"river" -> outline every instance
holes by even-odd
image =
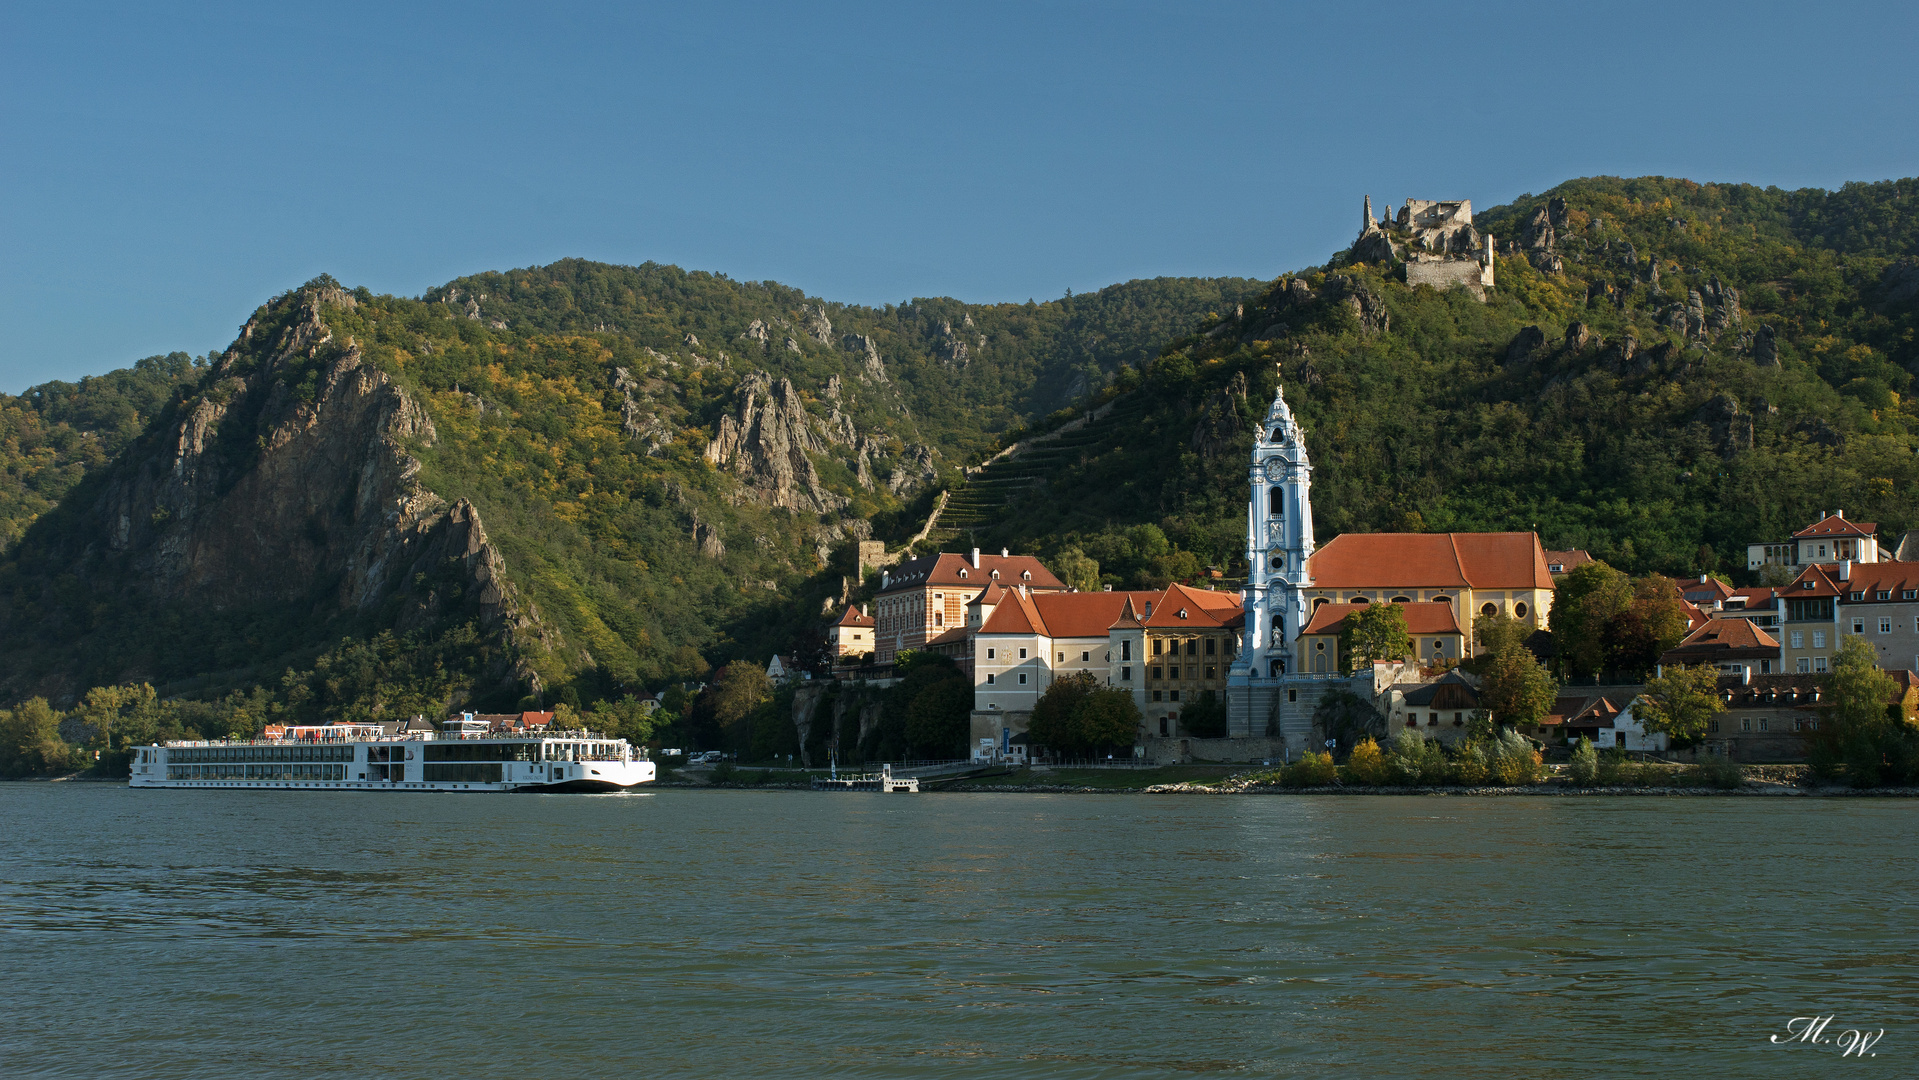
[[[1915,1075],[1919,1056],[1919,863],[1912,800],[1877,799],[1200,796],[657,791],[612,797],[130,790],[103,784],[0,783],[0,973],[5,975],[0,1071],[9,1076],[626,1076],[1126,1077],[1194,1074],[1490,1077]],[[1841,1058],[1842,1043],[1771,1042],[1806,1015],[1834,1016],[1822,1034],[1885,1030],[1867,1058]]]

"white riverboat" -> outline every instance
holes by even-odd
[[[596,792],[624,790],[656,779],[656,767],[643,750],[623,740],[585,731],[496,732],[449,720],[446,731],[416,730],[390,731],[377,724],[294,727],[252,740],[167,742],[135,750],[129,786],[159,788],[481,792],[485,791]]]

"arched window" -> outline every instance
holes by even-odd
[[[963,568],[959,570],[958,575],[961,579],[966,579],[969,575],[966,569]]]
[[[1272,430],[1271,437],[1271,441],[1278,443],[1285,443],[1285,436],[1284,429],[1280,427],[1276,427]]]
[[[1528,605],[1523,602],[1519,602],[1514,605],[1514,613],[1515,617],[1523,619],[1528,615]]]
[[[1269,514],[1274,517],[1282,517],[1284,513],[1284,489],[1280,486],[1274,486],[1269,489]]]
[[[998,570],[997,569],[990,571],[989,576],[992,580],[998,580],[1000,575]]]
[[[1453,602],[1451,597],[1441,595],[1433,598],[1434,602],[1444,602],[1450,605]]]
[[[1406,596],[1400,595],[1402,596],[1395,596],[1391,599],[1391,603],[1398,604],[1404,604],[1412,602],[1411,598]]]
[[[1030,570],[1028,571],[1022,571],[1021,575],[1022,581],[1030,581],[1032,577]]]
[[[1371,603],[1370,598],[1363,596],[1354,596],[1350,602],[1356,605],[1367,605]]]
[[[1322,606],[1331,602],[1328,598],[1322,597],[1318,597],[1313,600],[1312,608],[1316,611]]]
[[[1498,614],[1498,605],[1494,603],[1489,602],[1482,605],[1480,613],[1485,616],[1492,616]]]

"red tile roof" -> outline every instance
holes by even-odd
[[[861,613],[858,607],[849,605],[845,612],[833,625],[837,626],[860,627],[870,628],[876,625],[875,617]]]
[[[1552,589],[1554,584],[1535,533],[1346,533],[1334,538],[1312,556],[1310,568],[1316,587],[1338,589],[1377,588],[1383,589],[1452,588],[1468,587],[1487,590]]]
[[[1898,602],[1906,590],[1919,591],[1919,562],[1886,561],[1875,563],[1851,563],[1847,580],[1840,580],[1837,566],[1815,564],[1807,567],[1792,585],[1781,591],[1787,597],[1843,595],[1849,599],[1851,593],[1863,593],[1860,602],[1878,601],[1877,592],[1888,592],[1887,601]],[[1814,581],[1815,589],[1803,590],[1802,581]]]
[[[1034,633],[1055,638],[1102,638],[1120,620],[1129,606],[1136,612],[1147,602],[1158,604],[1163,594],[1155,592],[1022,593],[1011,589],[1007,601],[999,604],[979,632],[985,634],[1009,633],[1024,634]]]
[[[1835,536],[1873,536],[1876,532],[1876,523],[1865,523],[1851,521],[1838,514],[1829,515],[1812,525],[1793,534],[1793,539]]]
[[[1196,589],[1175,582],[1154,603],[1151,615],[1144,620],[1146,626],[1159,628],[1180,627],[1220,627],[1234,614],[1242,610],[1238,594]]]
[[[1033,590],[1065,590],[1066,586],[1034,557],[981,555],[976,569],[967,556],[956,553],[940,553],[905,561],[887,572],[887,583],[881,594],[929,586],[982,587],[994,580],[993,573],[998,572],[998,581],[1009,586],[1024,582]]]
[[[1408,603],[1397,605],[1403,609],[1409,635],[1416,636],[1461,633],[1452,604],[1442,601]],[[1328,603],[1316,608],[1304,634],[1336,634],[1347,617],[1370,606],[1366,604]]]
[[[1544,550],[1544,557],[1550,571],[1556,573],[1570,572],[1578,566],[1595,561],[1587,551],[1578,549],[1563,551]]]

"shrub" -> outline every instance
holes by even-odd
[[[1395,739],[1393,748],[1387,763],[1387,771],[1394,781],[1409,785],[1438,785],[1447,782],[1449,770],[1443,749],[1435,742],[1427,740],[1417,729],[1402,729]]]
[[[1599,756],[1598,779],[1601,784],[1608,786],[1644,786],[1649,780],[1646,769],[1629,757],[1623,750],[1612,747]]]
[[[1376,786],[1387,782],[1389,774],[1386,762],[1374,739],[1368,738],[1359,742],[1348,757],[1346,768],[1346,776],[1357,783]]]
[[[732,783],[737,779],[735,766],[730,762],[722,761],[714,767],[711,779],[712,784],[721,784]]]
[[[1287,766],[1283,771],[1281,782],[1290,787],[1315,787],[1331,785],[1336,781],[1338,773],[1330,754],[1322,752],[1308,752],[1298,761]]]
[[[1581,737],[1571,752],[1568,772],[1573,782],[1582,786],[1590,786],[1597,782],[1599,775],[1599,761],[1596,749],[1592,741]]]
[[[1693,779],[1701,785],[1723,789],[1736,789],[1742,786],[1744,779],[1743,771],[1740,766],[1716,754],[1710,754],[1701,758],[1693,772]]]
[[[1500,784],[1510,786],[1537,783],[1542,763],[1542,757],[1525,738],[1510,730],[1502,732],[1494,748],[1490,767],[1493,778]]]
[[[1460,784],[1471,786],[1484,784],[1491,773],[1485,746],[1481,741],[1475,739],[1462,742],[1455,749],[1452,770],[1455,778]]]

